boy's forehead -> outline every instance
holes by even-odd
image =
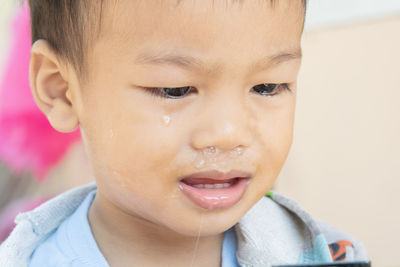
[[[193,35],[201,28],[206,28],[208,32],[213,33],[230,30],[226,25],[233,25],[237,34],[242,30],[248,31],[255,30],[264,29],[271,34],[281,33],[284,30],[288,30],[287,26],[299,35],[302,33],[296,30],[303,28],[304,18],[304,10],[303,1],[299,0],[289,1],[255,0],[147,0],[116,0],[112,1],[106,1],[102,13],[101,25],[104,33],[116,33],[120,35],[126,34],[125,37],[129,36],[133,37],[137,33],[146,33],[148,38],[159,32],[173,33],[181,35],[189,32]],[[249,29],[248,26],[255,22],[259,24],[257,28]]]
[[[261,52],[265,57],[264,62],[271,60],[277,61],[300,57],[300,41],[304,20],[304,9],[302,1],[275,1],[273,6],[269,0],[246,0],[238,1],[216,0],[166,0],[143,1],[117,0],[103,12],[102,34],[103,39],[116,48],[114,52],[121,51],[136,51],[130,54],[135,62],[142,63],[151,61],[156,62],[166,61],[193,67],[201,67],[203,62],[195,54],[199,51],[206,52],[212,50],[219,51],[219,56],[223,57],[224,52],[231,54],[235,49],[249,57],[253,52],[249,44],[253,43],[255,49],[265,49]],[[243,48],[249,49],[243,52]],[[228,45],[230,49],[225,49]],[[180,51],[179,55],[175,51]]]

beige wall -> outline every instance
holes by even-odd
[[[304,58],[299,87],[295,139],[291,153],[277,184],[277,190],[297,200],[315,216],[341,229],[353,234],[357,238],[364,242],[375,266],[400,266],[400,175],[400,18],[395,18],[306,33],[303,40]]]
[[[9,24],[15,8],[17,0],[0,0],[0,79],[1,77],[1,72],[4,62],[5,51],[6,51],[9,45],[9,39],[10,41],[9,34]]]

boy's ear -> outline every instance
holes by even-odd
[[[62,64],[56,54],[47,41],[43,40],[38,40],[33,44],[31,52],[30,71],[30,82],[31,88],[35,101],[40,109],[47,117],[53,128],[61,132],[70,132],[76,129],[79,125],[79,121],[71,100],[71,87],[69,89],[67,64]]]

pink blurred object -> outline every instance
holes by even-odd
[[[6,61],[4,71],[0,85],[0,161],[4,162],[7,166],[17,173],[26,171],[31,172],[40,180],[42,180],[53,165],[57,164],[72,143],[80,139],[80,133],[78,130],[67,134],[58,132],[54,130],[34,102],[29,83],[29,65],[31,42],[29,8],[25,3],[17,13],[13,23],[12,32],[13,39],[11,45],[11,50]]]
[[[35,208],[49,199],[45,198],[40,198],[38,199],[20,200],[13,203],[7,206],[0,214],[0,243],[6,239],[11,232],[15,226],[14,219],[19,213],[29,211]]]

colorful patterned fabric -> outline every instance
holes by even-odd
[[[346,240],[340,240],[336,242],[329,244],[329,247],[332,258],[335,262],[341,262],[346,261],[346,252],[348,247],[349,247],[353,248],[353,244],[350,241]]]

